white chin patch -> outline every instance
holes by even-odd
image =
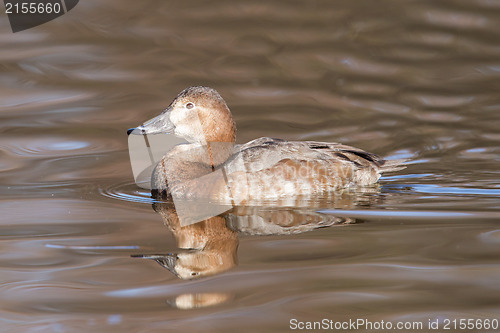
[[[182,126],[176,127],[174,133],[177,136],[184,139],[190,143],[198,143],[202,145],[206,145],[206,141],[202,131],[201,130],[201,124],[200,126],[200,130],[199,132],[195,132],[191,126],[187,126],[183,125]]]
[[[206,145],[206,141],[201,123],[201,122],[198,116],[198,112],[194,110],[174,110],[170,116],[170,120],[175,126],[174,134],[179,137],[186,139],[189,143],[198,143]]]

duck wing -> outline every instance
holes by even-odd
[[[385,160],[377,155],[354,147],[337,143],[332,143],[313,141],[289,141],[267,137],[263,137],[235,147],[235,153],[231,156],[226,164],[234,172],[238,171],[255,172],[271,168],[277,164],[284,160],[334,163],[354,168],[355,170],[372,169],[378,173],[388,172],[400,170],[406,168],[402,164],[406,160]],[[242,160],[244,163],[235,163],[236,160]]]

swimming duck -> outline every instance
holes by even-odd
[[[140,134],[148,136],[158,134],[170,134],[185,140],[184,144],[178,144],[165,154],[155,168],[151,177],[151,188],[164,194],[187,199],[207,198],[208,200],[237,205],[261,200],[285,198],[290,196],[323,194],[357,186],[366,186],[377,182],[383,172],[402,170],[401,160],[385,160],[372,153],[353,147],[337,143],[309,141],[289,141],[267,137],[259,138],[242,145],[235,145],[236,133],[236,126],[231,113],[226,103],[216,90],[208,87],[194,86],[183,90],[161,114],[141,126],[128,130],[128,134]]]

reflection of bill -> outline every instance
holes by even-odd
[[[345,225],[357,223],[353,219],[321,214],[315,211],[322,207],[331,207],[331,201],[308,203],[308,209],[284,209],[280,207],[236,206],[228,213],[206,219],[194,224],[182,226],[174,205],[172,201],[164,201],[154,195],[154,199],[153,208],[163,218],[163,223],[172,233],[180,250],[164,254],[133,254],[132,257],[153,260],[181,279],[193,279],[216,275],[227,271],[235,267],[238,261],[237,252],[239,242],[238,234],[255,235],[284,235],[297,234],[335,225]],[[351,208],[357,204],[357,197],[348,195],[335,201],[337,207]],[[297,207],[300,202],[294,202],[292,206]]]
[[[220,202],[210,196],[214,188],[218,188],[220,193],[225,193],[230,197],[230,190],[228,186],[226,173],[224,167],[218,168],[214,166],[220,161],[213,161],[222,154],[226,156],[233,151],[233,144],[226,142],[218,143],[211,142],[204,145],[189,143],[185,140],[170,134],[145,134],[141,135],[129,135],[128,139],[131,164],[136,184],[144,189],[156,190],[164,188],[167,183],[169,197],[173,202],[182,225],[189,225],[220,214],[232,208],[232,201]],[[142,134],[138,128],[129,134]],[[152,178],[153,172],[163,178]],[[155,168],[161,168],[162,172],[154,172]]]
[[[164,201],[156,201],[153,206],[156,212],[162,216],[164,223],[170,230],[173,234],[177,242],[177,246],[185,251],[175,253],[161,254],[147,254],[133,255],[133,257],[154,260],[178,277],[182,279],[190,279],[204,277],[222,273],[236,266],[237,260],[238,237],[236,232],[228,228],[226,218],[219,216],[212,217],[197,223],[183,226],[172,202]]]

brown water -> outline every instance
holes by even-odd
[[[0,332],[257,332],[290,331],[290,320],[317,321],[325,318],[340,322],[362,318],[374,321],[422,322],[426,332],[429,319],[444,325],[452,319],[500,319],[500,4],[497,0],[409,1],[324,1],[252,2],[86,0],[62,17],[31,30],[12,34],[5,15],[0,16],[1,217],[0,232]],[[152,206],[151,195],[134,184],[128,156],[126,130],[158,114],[182,88],[198,84],[214,86],[227,101],[238,125],[238,143],[262,136],[299,140],[339,141],[391,158],[412,158],[406,170],[382,177],[379,190],[346,198],[311,203],[310,208],[250,208],[240,215],[266,214],[276,226],[284,221],[276,216],[305,216],[304,229],[270,235],[244,224],[231,225],[238,233],[237,265],[217,275],[187,282],[178,278],[151,260],[137,259],[130,255],[178,252],[176,240]],[[348,223],[321,228],[334,218]]]

